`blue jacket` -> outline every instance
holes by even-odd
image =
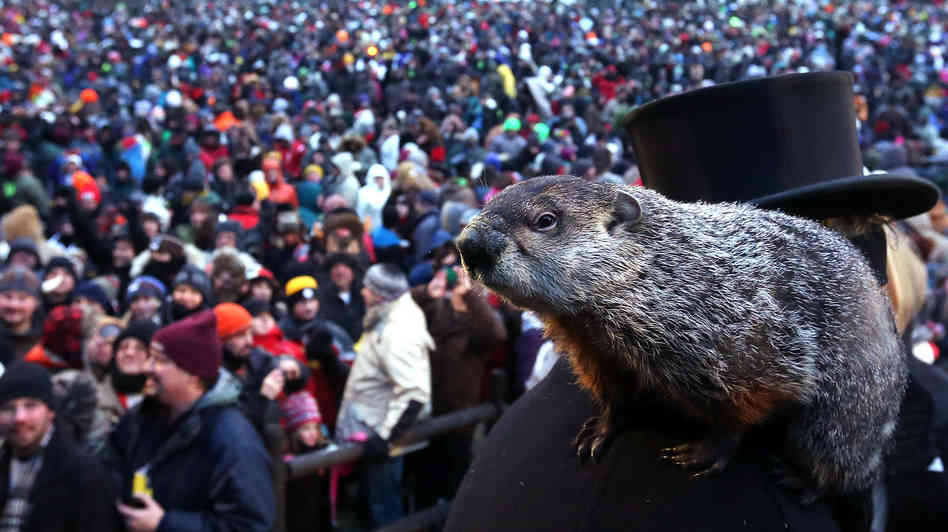
[[[166,512],[158,528],[159,532],[195,531],[220,532],[225,531],[268,532],[273,529],[276,514],[269,459],[258,434],[236,407],[240,387],[235,378],[224,370],[213,389],[204,394],[189,412],[169,426],[163,416],[163,407],[152,400],[144,401],[123,417],[110,438],[105,458],[112,468],[114,481],[122,494],[130,495],[134,473],[147,466],[147,478],[155,499]]]

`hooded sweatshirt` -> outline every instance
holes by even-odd
[[[369,168],[366,178],[366,184],[359,190],[358,199],[356,210],[359,216],[364,220],[368,217],[373,221],[373,225],[381,225],[382,215],[382,210],[391,192],[390,175],[388,170],[380,164],[374,164]],[[380,187],[376,181],[379,177],[383,180]]]

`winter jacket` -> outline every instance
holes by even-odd
[[[228,214],[228,219],[235,221],[241,224],[244,230],[250,230],[256,227],[260,220],[260,215],[258,211],[251,206],[238,205],[234,207],[230,214]]]
[[[338,289],[331,281],[321,282],[318,290],[319,310],[319,315],[345,329],[351,338],[357,339],[361,336],[363,328],[362,322],[366,312],[366,308],[358,287],[361,286],[361,282],[353,282],[353,286],[350,290],[350,300],[348,304],[340,297]]]
[[[304,181],[295,185],[296,191],[300,206],[298,211],[303,222],[305,228],[308,232],[313,226],[320,219],[322,214],[318,203],[323,191],[322,184],[310,181]]]
[[[280,176],[277,182],[273,184],[268,183],[269,187],[269,199],[273,202],[279,204],[290,204],[295,209],[299,207],[299,203],[295,188],[286,182],[282,176]]]
[[[147,466],[147,480],[155,499],[166,512],[159,526],[160,531],[229,531],[270,532],[275,522],[275,500],[271,479],[271,465],[262,442],[253,427],[236,407],[241,385],[233,376],[222,370],[216,385],[196,402],[189,411],[168,426],[164,407],[150,399],[136,406],[122,419],[111,436],[103,458],[111,467],[114,482],[123,496],[130,495],[134,473]]]
[[[506,340],[507,332],[500,315],[491,308],[482,292],[471,290],[462,297],[467,307],[467,312],[457,312],[447,298],[433,299],[428,293],[426,284],[412,289],[412,295],[425,314],[429,331],[435,342],[436,347],[430,357],[432,389],[432,414],[437,415],[475,406],[481,400],[481,386],[488,356],[495,347]]]
[[[283,530],[283,517],[285,513],[285,485],[286,479],[285,470],[281,465],[283,455],[286,449],[286,439],[281,423],[282,413],[279,404],[260,393],[263,382],[269,373],[278,367],[280,358],[254,346],[250,352],[245,364],[239,368],[231,368],[238,379],[242,381],[241,391],[238,399],[241,410],[254,427],[261,438],[273,464],[272,475],[273,488],[276,499],[277,530]],[[294,359],[300,369],[300,380],[306,383],[310,378],[310,370],[306,365]]]
[[[369,218],[373,221],[373,226],[382,226],[382,210],[391,192],[391,187],[389,171],[384,166],[377,164],[370,167],[366,176],[366,183],[359,191],[356,210],[362,220]],[[376,178],[382,178],[383,183],[380,188],[376,182]]]
[[[67,532],[103,532],[120,530],[114,503],[116,499],[107,470],[93,458],[82,453],[67,435],[68,431],[57,425],[43,454],[43,462],[30,492],[29,499],[32,509],[21,530],[25,532],[44,532],[48,531]],[[0,452],[0,509],[4,508],[9,495],[11,456],[11,448],[5,444]]]
[[[427,330],[424,314],[407,292],[394,301],[385,303],[383,307],[369,310],[375,323],[367,327],[357,347],[357,355],[347,381],[337,425],[336,439],[343,440],[370,429],[386,440],[412,400],[422,403],[422,417],[431,411],[431,376],[429,355],[436,345]]]
[[[430,250],[435,234],[441,227],[440,215],[438,210],[432,209],[419,217],[412,234],[414,256],[415,262],[420,262],[424,260],[427,253]]]

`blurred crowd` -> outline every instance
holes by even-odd
[[[846,69],[855,76],[860,141],[867,169],[918,174],[942,185],[948,173],[948,43],[943,2],[730,1],[444,2],[435,0],[290,2],[235,0],[183,2],[144,0],[124,2],[9,0],[0,5],[0,360],[8,370],[0,382],[8,438],[0,470],[12,478],[0,519],[2,530],[80,529],[185,530],[206,519],[244,530],[331,528],[339,506],[360,510],[365,526],[391,523],[406,514],[405,499],[420,509],[451,498],[470,461],[471,429],[433,438],[423,450],[393,459],[390,444],[417,420],[477,405],[487,396],[486,376],[493,367],[508,371],[510,400],[541,380],[557,358],[536,317],[519,311],[470,283],[452,242],[491,197],[510,184],[542,174],[572,174],[596,181],[641,184],[619,121],[629,110],[658,97],[731,81],[798,72]],[[948,241],[945,205],[903,224],[929,265],[928,310],[914,330],[918,356],[935,361],[945,340]],[[365,442],[368,456],[358,465],[287,481],[282,463],[287,457],[348,441]],[[86,490],[82,501],[56,491],[41,502],[25,495],[56,463],[102,490]],[[55,520],[37,524],[31,508],[56,503]]]

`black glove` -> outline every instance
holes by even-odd
[[[383,439],[374,431],[372,431],[369,439],[364,442],[364,457],[367,459],[372,459],[387,458],[389,451],[389,445],[387,441]]]
[[[390,440],[396,441],[406,430],[414,424],[420,413],[423,407],[423,404],[415,400],[410,400],[407,407],[394,426],[390,434]]]
[[[333,340],[331,335],[328,331],[322,330],[316,330],[314,331],[304,331],[304,340],[307,359],[313,361],[318,361],[323,366],[333,366],[337,359],[336,352],[333,346]]]

